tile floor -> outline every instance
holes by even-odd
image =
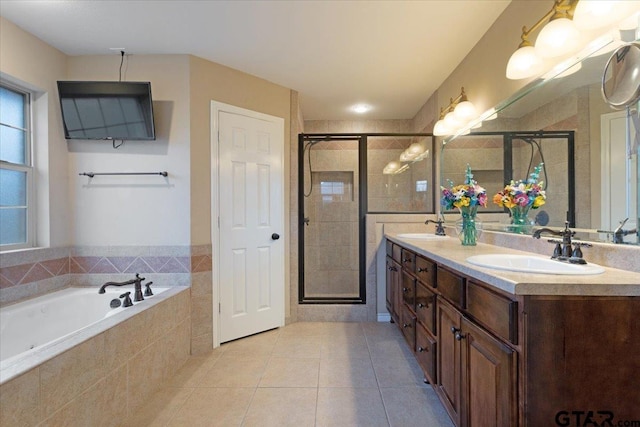
[[[192,357],[170,382],[149,400],[142,411],[123,425],[132,427],[153,426],[297,426],[348,426],[449,427],[453,425],[430,385],[422,383],[423,376],[396,325],[385,323],[309,323],[301,322],[225,344],[205,355]]]

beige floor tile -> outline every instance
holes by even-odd
[[[248,427],[258,426],[261,427],[283,427],[287,426],[298,427],[315,426],[316,406],[318,389],[314,388],[258,388],[244,419],[243,426]]]
[[[425,386],[425,383],[423,382],[424,376],[419,367],[414,359],[403,357],[398,358],[380,359],[372,359],[374,369],[378,383],[380,388],[389,387],[414,386]]]
[[[322,338],[321,347],[321,358],[343,358],[347,357],[360,358],[369,358],[369,351],[367,342],[364,335],[354,335],[350,336],[333,337],[329,336]]]
[[[141,410],[123,424],[122,427],[157,427],[166,426],[190,396],[194,390],[193,388],[174,388],[166,387],[161,389],[153,395],[150,398],[143,406]]]
[[[255,388],[196,388],[166,426],[169,427],[239,426],[240,425],[255,392]]]
[[[255,335],[222,344],[220,348],[224,349],[225,352],[235,351],[238,352],[242,351],[246,354],[250,354],[255,355],[259,353],[266,353],[270,355],[280,335],[280,329],[276,329],[274,330],[266,331]]]
[[[244,357],[228,357],[225,353],[204,375],[202,379],[199,383],[199,387],[256,387],[258,384],[264,372],[266,365],[266,360],[260,358]]]
[[[258,387],[318,387],[319,365],[319,359],[299,358],[278,358],[274,357],[269,362]]]
[[[439,401],[434,390],[430,387],[403,387],[401,388],[382,388],[381,391],[384,403],[390,423],[392,427],[417,427],[421,426],[438,427],[453,427],[453,424],[444,408]]]
[[[319,336],[326,335],[325,331],[326,327],[324,322],[299,322],[288,325],[281,329],[281,333],[282,337],[291,336],[300,336],[298,337],[307,336],[307,337],[314,336]]]
[[[286,335],[282,334],[275,346],[271,355],[274,357],[305,358],[319,358],[321,355],[321,351],[323,339],[318,336],[305,336],[307,335],[296,336]]]
[[[372,363],[369,358],[362,359],[354,358],[333,358],[329,359],[320,359],[319,387],[371,387],[376,388],[378,386]]]
[[[366,426],[369,427],[389,425],[378,388],[320,388],[318,391],[318,397],[316,421],[316,427]]]
[[[415,358],[406,342],[402,337],[391,337],[373,338],[367,337],[368,347],[372,360],[387,360],[393,358]]]

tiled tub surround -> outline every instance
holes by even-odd
[[[2,370],[3,381],[0,387],[0,425],[43,426],[73,425],[114,426],[140,408],[141,404],[182,366],[189,356],[191,320],[190,315],[190,292],[187,288],[174,287],[142,303],[129,308],[70,337],[68,342],[73,346],[67,350],[62,350],[52,358],[43,358],[38,366],[27,369],[17,366]]]

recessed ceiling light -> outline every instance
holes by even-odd
[[[350,109],[355,112],[361,114],[365,113],[371,110],[372,108],[371,106],[364,104],[356,104]]]

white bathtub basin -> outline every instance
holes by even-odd
[[[441,236],[429,233],[401,233],[403,234],[398,234],[397,237],[402,238],[412,239],[427,240],[440,240],[447,239],[450,237],[448,236]]]
[[[605,271],[603,267],[595,264],[588,264],[584,265],[568,263],[541,257],[530,255],[498,254],[474,255],[466,259],[469,263],[483,267],[518,272],[565,275],[589,275],[600,274]]]

